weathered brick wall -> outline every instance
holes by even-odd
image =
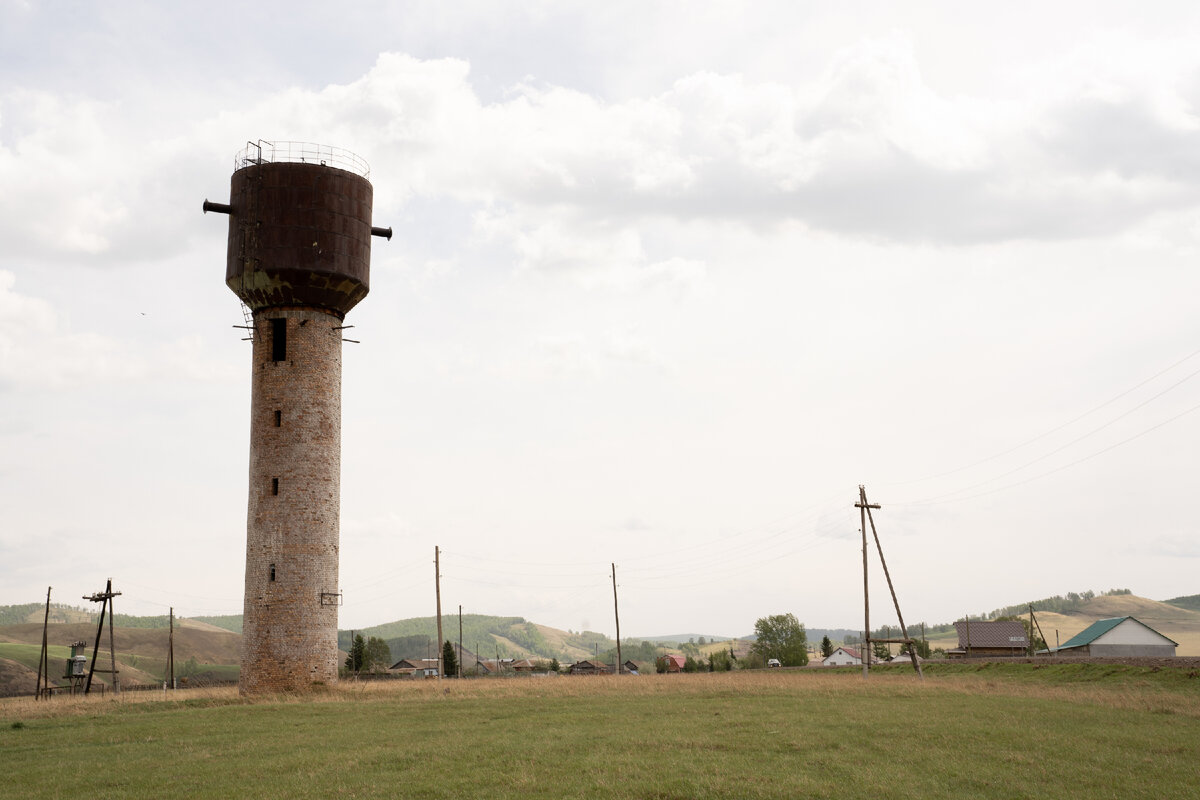
[[[241,692],[306,690],[315,683],[335,684],[338,672],[336,599],[323,603],[321,594],[338,592],[341,387],[341,320],[335,315],[311,309],[263,309],[254,313],[252,408],[243,636],[240,687]],[[286,319],[286,357],[274,361],[275,319]]]

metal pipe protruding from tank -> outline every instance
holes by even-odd
[[[371,235],[385,238],[390,241],[392,237],[392,228],[371,227]]]
[[[207,214],[210,210],[217,213],[232,214],[231,205],[212,202],[206,199],[203,203],[203,212]]]

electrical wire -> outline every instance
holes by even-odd
[[[1020,481],[965,497],[960,497],[948,500],[954,493],[921,501],[897,503],[891,505],[908,506],[930,505],[942,502],[960,502],[990,495],[1026,484],[1057,473],[1078,465],[1138,439],[1156,430],[1172,423],[1200,409],[1200,405],[1197,405],[1123,440],[1069,463]]]
[[[943,472],[921,478],[895,482],[895,485],[904,485],[926,481],[948,476],[981,465],[1010,454],[1066,428],[1104,408],[1169,372],[1200,354],[1200,348],[1142,381],[1089,410],[1058,426],[1035,436],[1006,450],[962,466]],[[1194,372],[1178,383],[1188,380],[1198,373]],[[1156,397],[1175,387],[1173,386]]]

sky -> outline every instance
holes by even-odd
[[[1200,402],[1200,8],[1191,3],[725,2],[423,2],[150,4],[0,1],[0,605],[52,600],[77,606],[113,578],[118,613],[198,615],[241,613],[248,471],[250,355],[238,299],[224,286],[226,217],[201,214],[202,201],[227,202],[235,154],[251,140],[314,142],[351,150],[370,163],[375,226],[394,228],[392,241],[373,239],[369,296],[349,314],[343,368],[340,628],[434,614],[434,547],[440,548],[442,611],[519,616],[558,628],[615,634],[613,564],[623,636],[749,634],[760,617],[791,612],[810,628],[863,627],[863,566],[857,498],[864,485],[905,622],[933,624],[1069,591],[1124,589],[1158,600],[1200,592],[1200,542],[1188,503],[1196,488]],[[874,543],[870,549],[871,626],[897,622]]]

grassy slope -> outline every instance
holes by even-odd
[[[1057,630],[1057,641],[1062,644],[1097,620],[1115,617],[1133,616],[1177,642],[1177,656],[1200,656],[1200,612],[1194,611],[1131,595],[1110,596],[1099,596],[1086,603],[1077,611],[1066,614],[1035,611],[1035,616],[1043,634],[1051,646],[1055,645]],[[957,645],[957,635],[952,632],[928,637],[931,647],[948,649]]]
[[[537,625],[537,628],[550,647],[562,652],[567,658],[568,663],[572,663],[589,658],[593,655],[591,649],[576,644],[574,637],[566,632],[549,626]]]
[[[162,680],[166,667],[168,631],[158,629],[118,627],[114,631],[114,645],[123,684],[153,684]],[[227,631],[190,626],[176,629],[174,638],[176,675],[180,675],[183,664],[193,657],[199,664],[213,665],[204,671],[221,678],[236,677],[240,636]],[[6,693],[18,692],[33,694],[36,684],[36,671],[42,635],[42,624],[6,625],[0,632],[0,659],[7,659],[34,670],[33,674],[15,673],[0,663],[0,681]],[[70,643],[79,640],[92,642],[97,628],[89,623],[49,625],[47,636],[50,645],[51,677],[56,680],[62,672]],[[107,629],[101,649],[101,661],[107,661]]]
[[[549,659],[556,658],[565,663],[591,657],[594,643],[599,643],[600,652],[616,644],[611,638],[594,632],[571,633],[528,622],[520,617],[501,617],[471,614],[463,616],[463,647],[472,654],[478,647],[480,658],[495,658],[498,647],[500,656],[517,658],[532,657]],[[397,621],[356,631],[365,637],[374,636],[387,640],[394,640],[400,637],[427,636],[436,640],[436,620],[433,616]],[[443,617],[443,636],[454,643],[458,642],[458,621],[456,615]],[[347,648],[350,642],[350,631],[340,631],[339,646]]]
[[[1191,610],[1200,611],[1200,595],[1193,595],[1189,596],[1184,596],[1173,598],[1163,601],[1164,603]]]
[[[983,677],[953,670],[920,683],[907,674],[879,674],[865,682],[853,671],[782,670],[712,675],[409,683],[334,691],[310,701],[281,700],[239,701],[232,691],[206,699],[132,702],[0,702],[0,751],[6,756],[5,783],[16,797],[67,797],[86,785],[96,795],[135,798],[208,797],[406,797],[573,798],[593,797],[686,798],[882,797],[895,798],[1042,798],[1184,796],[1194,791],[1200,749],[1200,682],[1178,669],[1169,683],[1154,673],[1135,679],[1107,672],[1090,681],[1029,669],[1020,675],[997,672]]]
[[[611,638],[592,632],[572,633],[529,623],[518,617],[468,615],[464,617],[464,644],[469,651],[478,644],[483,658],[494,657],[497,644],[503,656],[557,658],[564,664],[591,657],[597,642],[602,653],[616,645]],[[1133,615],[1177,642],[1179,656],[1200,656],[1200,611],[1129,595],[1097,596],[1076,611],[1066,614],[1043,612],[1036,615],[1048,642],[1064,642],[1099,618]],[[179,619],[176,631],[176,665],[194,656],[200,664],[224,665],[225,672],[238,661],[239,635],[217,626],[235,627],[240,617],[232,616],[205,620]],[[149,675],[160,675],[165,661],[167,633],[164,628],[117,626],[116,645],[120,659],[128,668],[143,667]],[[42,605],[0,607],[9,617],[26,619],[33,615],[37,620],[0,627],[0,642],[40,643]],[[366,635],[389,637],[416,634],[435,635],[437,621],[429,617],[390,623],[361,631]],[[64,645],[79,639],[90,641],[95,635],[94,623],[78,622],[51,625],[51,644]],[[956,635],[951,632],[928,638],[933,647],[948,648],[957,645]],[[74,619],[85,613],[79,609],[51,606],[52,614]],[[522,633],[528,642],[531,629],[541,641],[537,650],[518,641]],[[457,641],[457,619],[447,618],[446,635]],[[711,643],[702,648],[706,654],[725,645]],[[131,664],[126,656],[137,657]],[[0,673],[9,668],[0,664]],[[0,684],[8,680],[0,674]]]

